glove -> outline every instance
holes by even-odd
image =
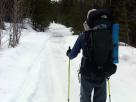
[[[71,50],[70,46],[66,53],[67,57],[71,51]]]
[[[110,77],[111,76],[107,73],[104,73],[106,79],[109,79]]]

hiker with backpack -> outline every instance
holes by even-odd
[[[104,10],[99,10],[93,9],[88,11],[87,18],[83,25],[85,30],[85,31],[80,34],[75,43],[73,48],[67,50],[66,55],[71,59],[75,58],[77,56],[81,49],[83,50],[83,56],[81,62],[80,72],[81,76],[81,87],[80,92],[81,96],[80,98],[80,102],[91,102],[91,99],[93,99],[93,102],[106,102],[106,98],[107,94],[106,89],[106,79],[110,77],[116,70],[116,66],[113,62],[113,46],[114,46],[112,42],[112,32],[113,18],[111,14],[108,11]],[[92,95],[92,90],[93,92],[93,98]]]

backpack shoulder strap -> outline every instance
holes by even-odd
[[[86,57],[90,59],[91,58],[93,54],[92,55],[93,49],[93,30],[88,30],[90,31],[85,31],[84,34],[85,34],[84,41],[84,46],[83,53],[84,57]]]

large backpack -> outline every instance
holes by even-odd
[[[112,21],[112,17],[108,12],[102,11],[97,11],[90,15],[91,20],[88,25],[90,25],[91,30],[87,31],[84,32],[85,35],[84,40],[83,57],[81,65],[81,73],[82,73],[87,76],[91,76],[92,73],[100,77],[108,77],[112,75],[116,70],[116,66],[112,61],[113,49],[112,32],[112,27],[113,23]]]

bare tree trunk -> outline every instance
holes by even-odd
[[[1,46],[2,42],[2,35],[3,31],[2,31],[4,28],[4,24],[3,20],[4,16],[4,10],[5,12],[4,8],[5,4],[4,0],[1,0],[0,5],[0,48],[2,45]]]
[[[22,3],[23,5],[23,0],[19,0],[18,2],[18,0],[14,0],[14,4],[12,10],[12,15],[11,15],[13,23],[11,25],[12,36],[11,34],[10,37],[9,46],[13,47],[17,46],[18,43],[19,45],[19,40],[21,35],[21,31],[23,23],[23,10]]]

